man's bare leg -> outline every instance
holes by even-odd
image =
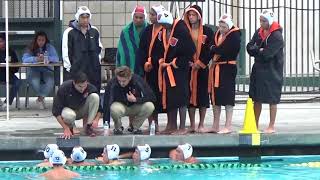
[[[270,111],[270,120],[268,128],[263,132],[270,134],[273,133],[275,133],[275,129],[274,126],[276,117],[277,109],[277,104],[271,104],[269,105]]]
[[[258,102],[254,102],[254,111],[256,122],[257,129],[259,129],[259,120],[262,108],[262,104]]]
[[[196,131],[195,124],[195,114],[196,108],[192,107],[189,107],[188,112],[190,120],[190,127],[189,131],[191,132],[195,132]]]
[[[226,114],[226,118],[225,127],[220,131],[217,133],[224,134],[231,133],[232,129],[231,127],[233,112],[233,106],[227,105],[226,107],[225,105]]]
[[[181,135],[187,134],[188,130],[187,130],[185,125],[186,121],[186,114],[187,108],[186,106],[184,107],[180,107],[179,109],[179,113],[180,121],[179,130],[175,133]]]
[[[170,134],[177,130],[177,113],[178,109],[174,109],[174,110],[169,111],[171,112],[167,112],[167,116],[168,120],[167,125],[165,130],[160,133],[163,134]]]
[[[213,110],[213,114],[214,118],[213,127],[208,131],[210,132],[217,133],[219,130],[220,115],[221,113],[221,106],[214,105]]]
[[[200,121],[199,123],[197,132],[202,133],[208,132],[209,130],[205,128],[204,127],[204,122],[207,108],[205,107],[200,107],[199,110]]]

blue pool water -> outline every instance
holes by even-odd
[[[262,157],[262,165],[268,165],[269,167],[224,168],[204,169],[189,169],[167,170],[155,170],[142,165],[139,170],[131,171],[87,171],[89,170],[78,171],[81,175],[81,179],[91,179],[102,180],[106,179],[115,180],[124,180],[128,179],[141,180],[188,180],[211,179],[228,180],[232,179],[243,180],[253,180],[257,179],[262,180],[274,180],[278,179],[285,180],[316,179],[320,179],[320,167],[292,166],[292,164],[298,164],[312,162],[320,162],[320,156],[271,156],[267,157]],[[38,177],[39,173],[33,172],[28,173],[24,172],[20,173],[0,173],[0,179],[20,180],[21,179],[42,179]],[[201,163],[238,163],[238,157],[224,157],[222,158],[199,158]],[[0,162],[0,167],[33,166],[41,161],[15,161],[5,162]],[[173,163],[166,159],[152,159],[152,164],[169,164]]]

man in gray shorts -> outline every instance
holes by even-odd
[[[73,80],[69,80],[64,82],[59,88],[56,96],[54,99],[52,110],[53,115],[57,118],[57,120],[64,129],[64,133],[63,138],[68,139],[74,134],[73,130],[75,126],[75,120],[83,119],[83,127],[86,135],[91,136],[95,136],[94,128],[98,126],[98,123],[101,116],[102,109],[99,102],[99,96],[96,87],[89,83],[86,74],[79,72],[73,75]]]
[[[129,67],[125,66],[121,66],[116,69],[115,72],[116,77],[115,77],[108,83],[104,97],[104,122],[111,124],[110,123],[110,115],[114,122],[115,127],[114,132],[115,135],[119,135],[123,134],[123,129],[121,119],[126,116],[130,118],[133,129],[132,132],[134,134],[142,134],[140,128],[145,120],[152,114],[154,110],[154,106],[155,96],[151,89],[148,85],[141,77],[137,75],[132,73]]]

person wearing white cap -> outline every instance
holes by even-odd
[[[193,152],[193,146],[188,143],[184,143],[186,144],[178,145],[179,146],[175,149],[170,151],[169,155],[170,159],[174,161],[178,161],[188,163],[195,163],[199,161],[194,157],[192,156]]]
[[[145,161],[149,160],[151,153],[151,147],[147,144],[143,145],[139,145],[137,146],[135,151],[132,156],[133,162],[137,164],[141,162],[141,161]]]
[[[190,80],[189,84],[190,88],[190,98],[189,109],[190,125],[191,127],[190,132],[197,132],[201,133],[205,132],[204,126],[204,122],[207,108],[210,107],[209,101],[208,86],[208,64],[211,59],[210,56],[210,48],[212,44],[213,38],[213,32],[211,28],[203,25],[202,10],[198,5],[193,5],[187,9],[184,15],[184,20],[188,28],[193,41],[195,45],[197,50],[193,57],[192,61],[190,61]],[[199,115],[200,119],[198,127],[196,129],[195,120],[195,114],[196,108],[199,108]]]
[[[71,160],[70,164],[73,165],[78,166],[82,166],[95,165],[95,163],[85,162],[85,160],[87,156],[87,152],[80,146],[75,146],[72,151],[71,155],[70,156]]]
[[[161,57],[161,55],[157,49],[160,48],[156,46],[155,41],[163,27],[158,23],[157,19],[157,15],[161,13],[165,9],[161,4],[156,6],[152,6],[149,13],[149,17],[151,24],[146,27],[141,36],[137,57],[137,61],[144,70],[144,74],[146,81],[156,95],[155,109],[152,115],[148,118],[149,122],[149,128],[153,120],[154,121],[156,130],[154,131],[159,132],[158,121],[158,113],[162,112],[161,98],[161,94],[159,90],[157,82],[158,82],[158,72],[159,66],[158,61]]]
[[[214,120],[212,129],[209,130],[209,132],[226,134],[227,133],[231,133],[232,131],[231,125],[233,112],[233,107],[235,104],[235,80],[237,72],[237,57],[239,53],[240,49],[241,36],[240,29],[234,25],[231,15],[225,14],[220,17],[219,22],[219,30],[215,33],[214,38],[213,46],[211,48],[211,56],[213,59],[213,63],[210,65],[209,72],[208,89],[211,94],[211,101],[213,106],[213,110]],[[221,106],[225,106],[226,115],[226,119],[225,126],[222,130],[219,130],[219,125],[221,110]]]
[[[64,154],[63,151],[59,150],[55,150],[51,156],[49,160],[52,165],[53,165],[53,169],[46,172],[47,173],[40,174],[40,176],[42,176],[46,178],[47,179],[70,179],[80,177],[80,175],[79,174],[66,169],[64,169],[64,166],[67,160],[67,159]]]
[[[75,19],[70,21],[69,26],[63,33],[62,42],[62,55],[64,70],[64,76],[65,80],[71,79],[72,74],[76,73],[79,71],[84,72],[88,77],[89,82],[95,86],[99,91],[101,86],[101,65],[100,67],[101,56],[100,54],[103,47],[100,38],[100,34],[97,28],[89,23],[93,16],[91,12],[88,7],[84,6],[79,6],[75,15]]]
[[[137,145],[134,152],[127,152],[120,155],[119,154],[119,158],[123,159],[124,158],[132,158],[134,164],[140,164],[142,162],[149,164],[150,162],[148,161],[150,157],[151,153],[151,147],[147,144],[143,145]]]
[[[184,134],[186,131],[185,126],[187,106],[189,105],[189,83],[188,79],[189,75],[189,63],[192,59],[196,49],[188,29],[184,21],[175,19],[169,11],[162,11],[158,16],[158,23],[164,27],[163,31],[159,35],[155,43],[159,43],[159,47],[158,51],[160,51],[162,56],[158,61],[159,65],[158,78],[158,86],[162,95],[162,107],[167,111],[168,121],[166,129],[162,133],[168,134],[175,133]],[[177,115],[179,109],[180,123],[179,131],[177,125]]]
[[[49,161],[50,156],[52,155],[54,151],[59,149],[58,145],[56,144],[47,144],[44,150],[43,149],[43,153],[45,160],[44,158],[43,162],[40,163],[35,166],[41,167],[46,166],[52,166],[52,165]]]
[[[116,144],[109,144],[111,145],[106,145],[103,150],[102,157],[98,157],[95,159],[103,164],[114,165],[119,165],[124,163],[124,162],[119,160],[120,147]]]
[[[277,110],[277,106],[280,102],[282,85],[283,85],[283,75],[284,55],[283,50],[284,46],[284,42],[282,34],[282,27],[275,21],[274,17],[274,13],[270,10],[263,10],[259,17],[260,23],[260,28],[256,30],[251,40],[247,45],[247,51],[250,56],[254,57],[255,60],[252,69],[250,77],[250,81],[249,96],[254,102],[254,110],[257,128],[259,128],[259,121],[260,115],[262,108],[262,103],[266,103],[269,104],[270,112],[270,120],[268,128],[265,131],[265,133],[274,133],[275,129],[274,127],[276,116]]]
[[[144,30],[148,24],[146,20],[147,19],[147,15],[145,7],[140,5],[137,5],[134,9],[132,13],[132,22],[131,22],[121,31],[120,38],[118,44],[116,59],[116,66],[118,67],[122,66],[126,66],[130,67],[131,71],[141,76],[143,75],[143,69],[140,65],[140,64],[136,62],[136,53],[139,46],[141,34]]]

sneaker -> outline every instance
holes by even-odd
[[[45,103],[44,99],[41,101],[40,102],[37,98],[36,103],[40,110],[44,110],[46,107],[45,108]]]
[[[140,135],[144,134],[143,133],[140,129],[134,129],[133,132],[133,134]]]
[[[85,129],[85,134],[92,137],[96,136],[96,135],[91,124],[87,124],[86,128]]]
[[[114,135],[123,135],[123,133],[124,127],[123,129],[122,125],[120,129],[114,129],[113,132]]]
[[[133,128],[131,125],[127,128],[127,131],[132,133],[134,129]]]

